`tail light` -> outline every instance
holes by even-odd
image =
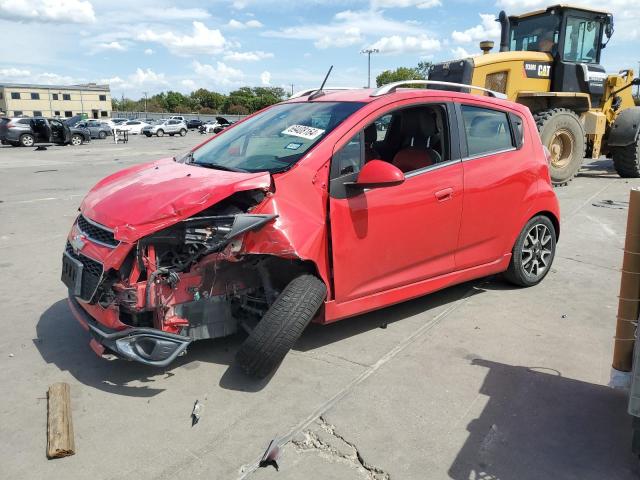
[[[550,167],[551,165],[552,159],[551,154],[547,147],[543,145],[543,149],[547,163]]]

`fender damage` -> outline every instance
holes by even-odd
[[[286,181],[287,174],[274,180],[269,173],[252,174],[210,170],[186,165],[167,159],[134,167],[106,178],[92,189],[82,203],[80,215],[72,227],[63,258],[63,279],[70,290],[70,307],[74,315],[93,336],[92,347],[97,354],[110,353],[153,366],[165,366],[185,351],[191,341],[228,336],[242,329],[251,330],[290,279],[297,274],[311,271],[326,278],[323,192],[318,188],[311,202],[300,202],[296,197],[296,189],[283,188],[277,197],[272,192]]]

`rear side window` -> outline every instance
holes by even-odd
[[[24,124],[29,125],[30,123],[30,119],[22,119],[17,122],[17,123],[22,124]]]
[[[463,105],[461,107],[467,139],[468,153],[469,156],[478,156],[512,148],[514,145],[509,124],[507,113],[500,111],[478,107]]]
[[[524,134],[523,130],[524,128],[523,124],[523,120],[518,114],[511,113],[510,116],[514,140],[516,148],[520,148],[524,143]]]

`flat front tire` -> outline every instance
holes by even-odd
[[[320,308],[326,296],[326,286],[320,279],[313,275],[305,274],[293,279],[284,289],[241,346],[236,355],[236,362],[243,371],[251,377],[264,378],[276,369]]]
[[[519,235],[512,250],[512,257],[508,269],[505,273],[506,279],[513,284],[523,287],[533,286],[541,282],[548,273],[555,257],[557,233],[555,227],[549,218],[543,215],[538,215],[529,220]]]

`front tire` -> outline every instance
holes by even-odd
[[[19,144],[24,147],[32,147],[35,143],[35,137],[31,134],[24,134],[22,135],[21,135],[19,140]]]
[[[293,279],[284,289],[242,345],[236,355],[236,361],[239,367],[247,374],[252,377],[263,378],[275,370],[299,338],[322,304],[326,295],[326,285],[318,278],[309,274],[305,274]]]
[[[83,138],[81,135],[75,134],[71,136],[71,138],[70,142],[72,146],[80,146],[83,142]]]
[[[637,140],[630,145],[623,147],[616,147],[612,149],[612,156],[615,169],[621,178],[640,178],[640,142]]]
[[[549,167],[551,179],[554,186],[566,185],[579,171],[586,153],[586,138],[583,126],[579,118],[573,111],[563,108],[555,108],[535,113],[534,117],[542,142],[547,148],[551,154],[551,163]]]
[[[508,269],[505,273],[506,279],[513,284],[523,287],[533,286],[541,282],[548,273],[555,257],[557,233],[555,227],[549,218],[539,214],[528,221],[518,237],[513,248],[511,260]]]

